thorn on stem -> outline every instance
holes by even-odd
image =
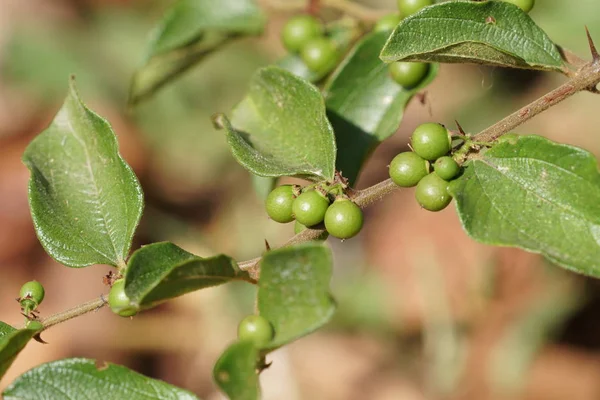
[[[457,120],[455,120],[455,123],[461,135],[466,136],[466,134],[464,130]]]
[[[591,52],[593,60],[594,61],[598,61],[600,60],[600,56],[592,38],[588,28],[587,29],[587,25],[585,28],[587,37]]]
[[[271,249],[270,245],[266,239],[264,239],[266,251],[270,251]]]

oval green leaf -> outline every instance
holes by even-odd
[[[140,309],[147,309],[167,300],[176,297],[201,289],[218,285],[234,280],[242,280],[251,281],[247,273],[239,269],[235,261],[230,257],[223,255],[207,258],[201,258],[190,253],[169,242],[162,242],[145,246],[134,252],[129,261],[125,278],[125,292],[133,304]]]
[[[245,35],[256,35],[262,32],[265,21],[264,16],[253,0],[221,0],[217,6],[213,0],[179,0],[166,14],[152,33],[148,51],[143,65],[134,75],[130,90],[130,103],[134,104],[150,96],[161,87],[184,72],[230,40]]]
[[[125,367],[112,364],[107,364],[101,367],[97,366],[95,360],[79,358],[74,358],[50,362],[32,369],[17,378],[3,393],[5,400],[39,400],[46,399],[61,400],[84,399],[121,400],[200,400],[194,394],[161,381],[143,376]]]
[[[387,62],[402,60],[407,61],[430,61],[448,63],[472,63],[541,70],[562,71],[564,63],[556,46],[542,29],[537,26],[532,19],[517,6],[501,1],[486,1],[482,2],[464,1],[451,1],[428,7],[402,21],[393,32],[381,53],[381,59]]]
[[[16,329],[2,322],[0,325],[0,380],[12,364],[18,355],[25,347],[30,340],[42,330],[38,329],[31,329],[27,328],[23,329]]]
[[[256,372],[259,355],[259,351],[252,342],[244,341],[240,341],[229,346],[220,357],[216,363],[213,372],[213,378],[221,390],[226,393],[230,400],[258,400],[260,395],[259,380]]]
[[[356,180],[362,166],[377,145],[396,132],[402,120],[404,110],[414,95],[431,83],[437,74],[438,64],[431,64],[428,74],[418,86],[408,90],[397,84],[390,76],[387,65],[379,59],[379,54],[388,36],[387,31],[367,35],[354,47],[327,82],[324,91],[328,116],[336,135],[337,150],[336,167],[352,183]]]
[[[589,152],[572,146],[557,144],[540,136],[521,136],[518,140],[501,143],[486,152],[482,158],[468,162],[463,175],[450,184],[450,191],[455,198],[460,219],[467,233],[477,241],[488,244],[519,247],[529,251],[543,254],[550,260],[568,269],[584,274],[600,277],[600,177],[596,160]]]
[[[332,179],[335,171],[336,146],[333,129],[327,119],[323,97],[318,89],[306,81],[289,72],[277,67],[266,67],[258,71],[253,77],[247,97],[234,109],[231,124],[223,114],[216,117],[215,122],[226,130],[227,139],[234,156],[239,163],[254,174],[267,177],[296,176],[314,180]]]
[[[324,325],[330,320],[336,308],[335,303],[328,291],[332,273],[332,257],[330,249],[322,243],[311,242],[287,247],[267,252],[261,261],[258,297],[258,313],[272,323],[275,331],[275,336],[272,342],[268,345],[268,349],[274,349],[312,332]]]
[[[49,255],[62,264],[72,267],[81,267],[97,264],[122,266],[129,252],[133,235],[138,224],[143,210],[143,192],[135,174],[119,154],[117,140],[108,122],[86,107],[79,98],[72,77],[69,93],[62,107],[49,127],[31,142],[24,153],[23,160],[31,172],[29,184],[29,203],[36,232],[41,243]]]

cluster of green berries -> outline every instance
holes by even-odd
[[[449,154],[451,150],[451,136],[447,129],[438,123],[426,123],[416,128],[411,137],[412,152],[404,152],[397,155],[389,165],[389,175],[394,183],[402,187],[416,187],[415,195],[418,203],[424,208],[430,211],[439,211],[448,206],[452,199],[448,191],[448,182],[460,175],[460,166]],[[433,163],[433,172],[431,172],[431,163]]]
[[[303,191],[296,185],[283,185],[274,189],[267,197],[265,205],[267,213],[272,220],[282,223],[287,223],[296,220],[296,232],[298,233],[307,227],[312,227],[324,222],[326,231],[333,236],[342,239],[347,239],[353,237],[359,233],[363,225],[363,214],[361,209],[349,199],[343,196],[338,196],[332,203],[328,194],[323,192],[320,188],[309,188]]]
[[[108,302],[109,306],[113,312],[123,317],[130,317],[136,315],[138,310],[131,302],[125,292],[125,280],[121,278],[116,280],[112,285],[109,293]]]
[[[325,75],[332,71],[338,62],[339,56],[337,46],[330,38],[326,37],[323,24],[316,18],[310,15],[298,15],[287,21],[281,33],[281,39],[286,49],[291,53],[298,54],[309,69],[319,75]]]
[[[24,315],[29,317],[32,312],[36,310],[43,300],[45,296],[45,290],[42,284],[34,280],[35,281],[30,281],[23,284],[20,290],[19,294],[19,298],[17,299],[21,306]]]
[[[244,341],[251,341],[258,347],[263,347],[273,340],[275,333],[273,326],[267,319],[259,315],[249,315],[240,322],[238,326],[238,339]]]
[[[502,0],[504,1],[515,5],[519,7],[525,12],[527,13],[531,11],[535,4],[535,0]]]

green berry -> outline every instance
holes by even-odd
[[[251,315],[244,318],[238,325],[238,336],[239,340],[245,340],[252,341],[256,346],[261,347],[271,342],[275,334],[273,327],[269,321],[263,317],[258,315]]]
[[[431,173],[419,182],[416,188],[415,195],[418,203],[424,208],[430,211],[439,211],[447,207],[450,202],[451,202],[452,198],[447,190],[448,182],[444,180],[434,173]]]
[[[427,160],[433,161],[449,152],[451,148],[451,138],[446,128],[439,124],[435,123],[427,123],[421,125],[416,128],[411,137],[411,146],[415,153]]]
[[[407,89],[413,88],[419,85],[427,75],[429,68],[429,64],[417,62],[394,62],[389,65],[389,69],[392,79],[397,83]]]
[[[327,231],[333,236],[342,239],[347,239],[353,237],[359,233],[363,225],[363,214],[361,209],[356,204],[349,200],[340,198],[335,201],[327,210],[324,221]]]
[[[402,17],[406,17],[415,13],[425,7],[433,4],[435,2],[432,0],[398,0],[397,2],[399,11]]]
[[[527,12],[531,11],[535,4],[535,0],[503,0],[506,2],[511,3],[521,8],[524,12],[529,13]]]
[[[117,279],[113,284],[109,293],[108,302],[110,307],[113,312],[123,317],[129,317],[137,314],[137,309],[132,305],[130,300],[127,296],[125,292],[125,283],[124,279]]]
[[[293,185],[282,185],[271,191],[267,197],[265,204],[266,211],[270,218],[275,221],[281,223],[287,223],[293,221],[292,207],[295,197]]]
[[[439,158],[438,158],[434,164],[434,169],[436,174],[441,178],[447,181],[454,179],[460,172],[460,167],[456,161],[452,157],[448,156],[444,156]]]
[[[324,220],[325,214],[330,203],[328,199],[322,194],[315,190],[311,190],[301,194],[295,199],[292,207],[294,216],[299,223],[308,227],[316,225],[320,223]]]
[[[396,28],[396,26],[400,23],[401,19],[398,14],[389,14],[384,16],[377,21],[373,29],[376,32],[390,31]]]
[[[333,70],[338,60],[337,50],[335,44],[330,40],[323,37],[312,39],[305,44],[301,51],[301,57],[307,67],[312,71],[318,74],[326,74]]]
[[[429,173],[429,163],[414,152],[404,152],[397,155],[390,164],[389,169],[389,175],[396,185],[403,187],[411,187],[417,185],[419,181]]]
[[[301,15],[291,18],[285,25],[281,33],[281,38],[285,47],[289,52],[296,53],[300,52],[304,45],[311,39],[319,37],[323,34],[323,26],[319,20],[312,16],[308,15]]]
[[[45,296],[45,290],[43,286],[39,282],[34,280],[35,281],[30,281],[26,283],[21,287],[20,292],[20,298],[21,302],[29,300],[34,302],[36,306],[40,304],[43,300]]]

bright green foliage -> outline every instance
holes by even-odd
[[[140,185],[135,175],[119,154],[116,138],[108,122],[87,108],[78,97],[73,79],[71,79],[69,93],[62,107],[50,126],[30,143],[22,159],[32,173],[29,183],[29,200],[33,221],[39,240],[49,255],[62,264],[72,267],[82,267],[95,264],[123,265],[129,252],[132,238],[143,210],[143,197]]]
[[[329,321],[335,310],[335,304],[329,293],[329,287],[332,271],[332,255],[328,247],[323,242],[309,242],[270,251],[265,254],[260,265],[261,270],[259,282],[258,297],[258,306],[259,314],[271,322],[275,331],[275,339],[268,345],[268,349],[274,349],[310,333],[322,326]]]
[[[125,279],[120,279],[114,282],[109,293],[108,302],[110,307],[113,312],[123,317],[129,317],[137,314],[137,308],[133,306],[130,300],[127,296],[125,292]]]
[[[572,146],[558,144],[538,136],[521,136],[516,140],[497,144],[486,152],[482,158],[469,161],[464,168],[463,175],[450,183],[449,188],[457,203],[457,209],[464,228],[472,238],[486,244],[518,247],[542,254],[555,263],[583,274],[600,277],[600,177],[597,160],[588,152]]]
[[[19,295],[21,300],[31,300],[38,305],[42,302],[45,296],[45,290],[42,284],[35,280],[33,281],[29,281],[22,285]]]
[[[388,14],[377,21],[373,29],[374,32],[387,32],[391,31],[400,23],[401,19],[400,15],[396,14]]]
[[[525,12],[527,13],[531,11],[535,4],[535,0],[502,0],[506,2],[513,4],[519,7]]]
[[[4,323],[0,323],[0,379],[2,378],[17,356],[25,347],[30,340],[40,332],[39,327],[20,329],[15,329]]]
[[[256,371],[257,363],[259,356],[259,350],[252,341],[239,341],[229,346],[220,357],[215,364],[213,371],[213,378],[221,390],[228,395],[229,400],[260,400],[260,392],[258,376]]]
[[[347,239],[356,236],[362,228],[363,224],[363,214],[361,209],[354,203],[348,199],[340,198],[330,205],[326,212],[324,221],[326,229],[331,235],[340,239]]]
[[[268,320],[259,315],[251,315],[244,318],[238,325],[238,339],[241,341],[251,341],[259,348],[263,347],[269,343],[273,338],[275,334],[272,326]]]
[[[135,400],[199,400],[196,396],[189,392],[168,384],[162,381],[148,378],[124,367],[112,364],[104,364],[98,368],[95,360],[78,358],[55,361],[41,365],[28,371],[16,379],[3,393],[5,400],[39,400],[43,399],[64,400],[70,399]]]
[[[389,169],[389,174],[394,183],[401,187],[412,187],[417,185],[422,178],[429,174],[430,163],[413,152],[404,152],[397,155],[390,164]]]
[[[299,195],[294,201],[293,206],[293,214],[298,222],[308,227],[316,225],[322,222],[330,202],[323,194],[316,190],[309,190]]]
[[[419,11],[423,8],[430,5],[434,4],[434,0],[397,0],[399,10],[402,17],[407,17]]]
[[[393,32],[381,53],[381,59],[386,62],[401,61],[444,62],[474,63],[531,69],[561,71],[564,65],[561,55],[556,46],[544,31],[526,14],[517,8],[502,1],[451,1],[440,3],[424,9],[419,13],[404,19]]]
[[[394,62],[389,65],[390,74],[395,82],[408,89],[418,86],[427,75],[429,67],[428,63],[410,62]]]
[[[442,210],[448,206],[452,199],[452,198],[448,191],[448,182],[439,177],[436,173],[432,173],[420,180],[416,188],[415,196],[419,204],[424,208],[430,211],[438,211]]]
[[[293,221],[294,217],[292,211],[292,205],[295,198],[293,185],[283,185],[274,189],[268,196],[265,203],[266,212],[272,220],[281,223],[287,223]]]
[[[441,178],[447,181],[455,178],[460,172],[460,167],[456,161],[452,157],[448,156],[444,156],[437,159],[434,165],[434,170],[437,175]]]
[[[305,44],[312,39],[322,36],[323,32],[323,27],[320,21],[310,15],[299,15],[291,18],[284,26],[281,33],[282,42],[288,51],[294,53],[299,53]]]
[[[451,138],[446,128],[439,124],[435,123],[425,123],[416,128],[411,137],[411,145],[414,152],[426,160],[433,161],[446,154],[451,150]]]
[[[250,84],[248,95],[234,110],[232,119],[235,123],[235,128],[224,115],[216,116],[215,123],[225,129],[230,148],[237,161],[248,170],[256,175],[269,177],[296,176],[318,181],[333,178],[335,170],[336,149],[334,133],[326,116],[323,98],[319,90],[311,84],[289,72],[277,67],[267,67],[257,71]]]
[[[327,38],[321,37],[312,39],[303,46],[301,53],[301,57],[308,68],[318,74],[326,74],[334,69],[339,57],[334,42]]]
[[[208,258],[202,258],[188,252],[169,242],[160,242],[145,246],[134,252],[129,261],[126,274],[126,293],[133,305],[140,309],[147,309],[167,300],[201,289],[226,283],[235,280],[249,280],[248,273],[240,270],[238,266],[232,258],[224,255],[219,255]]]

